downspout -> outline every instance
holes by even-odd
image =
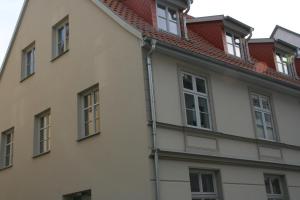
[[[192,1],[193,0],[187,0],[187,8],[183,13],[183,17],[184,23],[183,21],[184,27],[184,33],[185,39],[189,40],[187,39],[189,39],[188,37],[187,22],[187,18],[186,16],[190,10],[191,5]]]
[[[147,61],[148,81],[149,86],[150,104],[151,113],[152,129],[152,137],[154,157],[154,165],[155,185],[155,192],[156,200],[160,200],[160,189],[159,170],[159,158],[158,154],[157,137],[157,133],[156,129],[157,129],[156,109],[154,91],[153,69],[152,62],[152,55],[156,47],[156,40],[151,40],[151,48],[147,54],[146,63]]]
[[[246,39],[245,46],[246,44],[245,53],[247,56],[246,56],[248,61],[251,62],[251,58],[248,45],[249,40],[252,38],[253,32],[253,28],[250,29],[250,34],[249,35]]]

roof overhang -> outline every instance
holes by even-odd
[[[178,8],[183,10],[189,7],[189,4],[193,3],[193,0],[158,0],[158,2],[167,3],[165,4],[171,5]]]
[[[207,22],[218,21],[222,21],[224,25],[224,27],[233,31],[236,33],[240,34],[243,38],[244,37],[249,34],[255,29],[229,16],[219,15],[215,15],[213,16],[199,17],[197,18],[189,19],[188,18],[187,23],[198,23]]]
[[[300,87],[298,84],[283,80],[280,80],[252,70],[235,65],[229,64],[219,60],[217,60],[208,56],[196,54],[192,52],[187,51],[183,49],[166,43],[161,41],[157,41],[157,45],[156,49],[157,51],[176,58],[188,63],[192,64],[196,66],[200,66],[205,68],[209,70],[224,74],[246,81],[255,85],[259,85],[262,87],[271,89],[276,91],[283,92],[295,96],[300,97]],[[148,39],[151,40],[151,38]]]

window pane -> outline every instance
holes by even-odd
[[[265,139],[264,128],[263,126],[259,125],[256,126],[257,135],[260,139],[261,138]]]
[[[169,9],[168,10],[168,16],[169,20],[173,21],[177,23],[177,14],[175,10]]]
[[[266,113],[264,115],[267,128],[268,127],[272,127],[272,122],[271,115]]]
[[[185,105],[187,109],[191,109],[195,110],[195,105],[194,96],[189,94],[186,94],[185,92]]]
[[[186,110],[187,124],[193,126],[197,126],[196,112],[193,110]]]
[[[264,109],[269,110],[270,110],[270,106],[269,102],[267,98],[262,98],[262,105]]]
[[[258,107],[260,107],[259,97],[256,95],[252,95],[252,98],[253,106]]]
[[[263,126],[263,124],[262,113],[257,111],[255,111],[256,124],[259,125]]]
[[[227,49],[229,54],[234,55],[234,48],[232,44],[227,44]]]
[[[87,122],[89,123],[85,123],[85,136],[88,136],[94,134],[94,132],[93,129],[94,131],[93,124],[92,122]]]
[[[174,34],[177,35],[178,33],[178,26],[177,22],[170,21],[169,24],[169,32]]]
[[[167,20],[163,18],[159,17],[158,18],[158,28],[163,30],[166,31],[167,31]]]
[[[281,62],[281,58],[277,53],[276,58],[277,63],[278,62]]]
[[[206,128],[210,128],[209,116],[208,111],[208,106],[207,99],[199,97],[198,100],[200,114],[201,126],[201,127]]]
[[[97,106],[94,106],[95,118],[95,129],[96,133],[100,131],[100,112],[99,105],[95,105]]]
[[[274,178],[276,179],[272,179],[272,180],[271,183],[272,181],[273,194],[281,194],[280,182],[279,178]]]
[[[236,46],[235,49],[235,54],[237,57],[241,57],[241,53],[240,46]]]
[[[282,63],[277,63],[278,71],[282,73],[284,72]]]
[[[233,42],[232,39],[233,41],[231,34],[230,36],[227,32],[226,37],[226,42],[229,44],[233,44]]]
[[[199,179],[198,174],[192,173],[190,173],[190,181],[191,191],[194,192],[200,192],[200,190]]]
[[[267,130],[267,139],[271,140],[275,140],[274,131],[273,133],[273,128],[268,127]]]
[[[265,178],[265,185],[267,194],[270,194],[271,193],[270,184],[270,179],[269,178]]]
[[[185,74],[183,76],[183,85],[185,89],[193,90],[193,87],[192,76]]]
[[[199,103],[199,108],[200,112],[208,113],[208,105],[207,100],[208,99],[199,97],[198,99]]]
[[[92,98],[91,94],[84,96],[84,108],[86,108],[92,105]]]
[[[157,12],[158,16],[165,18],[166,18],[166,8],[164,6],[160,5],[158,5]]]
[[[203,174],[202,177],[202,182],[203,192],[207,192],[211,193],[215,192],[214,190],[213,175],[211,174]]]
[[[197,91],[202,93],[206,93],[206,85],[205,80],[196,78],[196,83]]]

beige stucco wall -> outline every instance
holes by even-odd
[[[182,93],[178,74],[182,71],[190,72],[196,75],[207,77],[210,91],[212,97],[211,102],[215,115],[216,131],[223,133],[250,138],[256,138],[251,111],[249,95],[249,90],[270,94],[274,109],[274,114],[278,127],[279,136],[281,142],[300,146],[300,136],[296,131],[300,128],[299,119],[300,104],[298,98],[284,93],[284,91],[280,92],[241,80],[237,77],[231,77],[231,75],[214,72],[206,66],[187,63],[161,53],[157,53],[153,56],[154,68],[155,90],[157,106],[157,117],[159,122],[167,123],[175,125],[184,126],[185,124],[183,109],[183,104],[181,99]]]
[[[265,169],[245,167],[226,165],[210,164],[203,162],[196,163],[194,162],[186,162],[178,161],[162,160],[160,163],[161,185],[161,195],[163,200],[174,200],[191,199],[191,192],[189,178],[189,170],[194,169],[211,170],[219,172],[221,185],[218,189],[222,191],[223,197],[226,200],[236,200],[240,199],[247,200],[262,200],[267,199],[264,181],[264,174],[276,174],[280,175],[285,174],[285,179],[287,180],[287,184],[290,200],[298,200],[300,193],[300,186],[299,182],[300,178],[299,173],[276,170]]]
[[[146,119],[144,83],[140,41],[105,14],[90,1],[74,0],[30,0],[29,4],[0,83],[0,132],[15,126],[13,167],[6,170],[0,171],[0,200],[34,200],[41,199],[45,200],[62,199],[62,195],[92,188],[92,199],[150,199],[150,169],[148,134]],[[99,82],[101,114],[101,135],[77,143],[77,93]],[[48,108],[51,108],[51,153],[41,157],[33,159],[33,136],[34,116]],[[69,14],[70,30],[70,51],[58,59],[52,62],[52,26]],[[34,40],[36,45],[36,74],[20,84],[21,58],[21,51]]]

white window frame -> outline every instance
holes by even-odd
[[[79,114],[80,112],[79,119],[79,140],[82,139],[101,133],[100,132],[101,127],[100,122],[100,98],[99,87],[100,86],[96,85],[84,91],[79,94]],[[86,122],[85,115],[85,111],[89,109],[91,109],[93,114],[93,121],[92,119],[93,126],[93,130],[94,130],[92,134],[87,134],[85,130]],[[92,97],[92,103],[88,107],[84,107],[84,98],[89,95],[93,96]],[[95,107],[98,107],[98,118],[95,116],[97,115]],[[97,97],[98,102],[95,102],[95,94],[99,95]],[[97,119],[98,121],[99,130],[95,130],[97,129]]]
[[[157,12],[156,11],[157,19],[157,26],[160,31],[164,31],[170,33],[174,35],[180,36],[180,21],[179,16],[178,9],[175,8],[167,5],[163,3],[159,2],[156,4],[156,8]],[[169,10],[175,11],[177,16],[177,20],[175,21],[171,19],[169,19]],[[177,33],[174,33],[170,31],[170,21],[174,23],[176,22],[177,28]],[[166,20],[166,26],[167,30],[163,30],[165,29],[159,27],[159,18]],[[165,13],[165,17],[163,17],[159,16],[158,12],[159,6],[166,8],[164,9]]]
[[[1,151],[1,168],[5,168],[9,167],[13,165],[13,148],[14,130],[13,128],[3,132],[1,136],[1,142],[2,146]],[[7,138],[9,134],[11,138],[9,143],[7,142]],[[9,155],[7,155],[7,146],[10,150]],[[8,157],[8,161],[7,163],[7,159]]]
[[[277,200],[285,200],[285,193],[283,180],[282,176],[272,175],[265,175],[264,177],[265,181],[268,177],[270,186],[271,193],[267,193],[267,192],[266,190],[268,200],[276,199]],[[274,194],[272,184],[272,180],[275,180],[276,178],[279,182],[279,185],[281,193],[282,194]]]
[[[185,123],[187,127],[196,128],[207,130],[212,130],[212,119],[210,103],[210,99],[208,91],[208,82],[206,78],[202,77],[186,72],[181,72],[181,82],[183,93],[183,100],[184,106],[183,104],[184,109]],[[188,124],[186,110],[187,110],[186,105],[185,98],[185,94],[193,95],[194,98],[196,115],[197,124],[196,126],[190,125]],[[211,127],[207,128],[203,127],[201,125],[201,114],[199,110],[199,104],[198,97],[206,99],[207,103],[209,126]],[[193,90],[191,90],[184,88],[183,81],[183,77],[184,75],[188,75],[192,77]],[[207,93],[202,93],[197,91],[196,79],[203,80],[205,84],[205,92]]]
[[[30,45],[28,45],[30,46],[23,50],[22,59],[21,79],[22,80],[23,80],[35,73],[35,45],[34,43]],[[28,54],[30,54],[30,62],[28,66],[28,63]]]
[[[54,43],[53,41],[54,49],[54,58],[62,55],[69,50],[69,36],[70,32],[69,28],[69,22],[68,17],[66,17],[60,22],[56,25],[55,25],[53,29],[54,31]],[[59,39],[59,32],[62,28],[63,32],[63,38],[61,42]],[[62,52],[61,50],[60,52],[60,45],[64,44]]]
[[[232,33],[232,32],[225,31],[225,35],[226,49],[228,54],[239,58],[243,58],[243,50],[242,39],[241,37],[237,35]],[[237,55],[236,49],[236,45],[237,45],[235,41],[235,39],[239,39],[240,43],[238,46],[239,46],[240,54],[240,56]],[[233,47],[233,54],[229,53],[229,47],[227,46],[232,45]],[[231,37],[231,40],[232,44],[229,44],[227,40],[227,36]]]
[[[197,174],[198,174],[199,184],[199,188],[200,192],[192,192],[192,199],[195,200],[200,200],[211,199],[220,200],[220,196],[218,188],[216,173],[217,172],[206,170],[191,170],[190,173]],[[206,174],[212,175],[213,179],[213,182],[214,192],[203,192],[203,188],[202,175],[208,175]]]
[[[283,53],[276,52],[275,56],[276,68],[278,72],[285,75],[290,76],[292,75],[292,70],[290,62],[290,60],[289,56],[284,55]],[[285,64],[287,68],[286,71],[283,66]],[[279,63],[280,65],[281,63],[282,68],[280,71]],[[282,58],[286,58],[287,60],[286,62],[282,60],[284,59]],[[277,56],[279,57],[280,61],[280,62],[277,60]]]
[[[35,116],[35,122],[34,145],[35,143],[34,150],[34,156],[42,155],[51,151],[51,113],[50,109],[47,109],[47,110]],[[42,118],[44,121],[44,125],[42,128],[40,123]],[[41,131],[43,131],[43,134],[45,134],[45,130],[46,130],[46,138],[45,135],[44,135],[42,139],[41,135]],[[41,148],[42,144],[44,148],[42,152],[41,149]],[[47,123],[48,120],[48,125]]]
[[[256,135],[258,139],[266,140],[270,141],[278,141],[279,139],[277,134],[276,133],[275,123],[274,118],[272,107],[271,97],[269,96],[254,92],[251,92],[250,95],[251,105],[253,112],[253,117]],[[254,112],[258,112],[261,113],[263,126],[264,136],[263,138],[259,137],[257,132],[256,113]],[[273,140],[272,139],[268,139],[267,134],[267,128],[272,128],[273,132]],[[265,119],[265,114],[266,114],[270,115],[271,119],[271,125],[273,126],[267,126]],[[259,98],[259,103],[261,107],[256,107],[253,102],[253,97],[256,96]],[[267,100],[268,103],[270,108],[268,109],[264,109],[263,106],[263,99]]]

